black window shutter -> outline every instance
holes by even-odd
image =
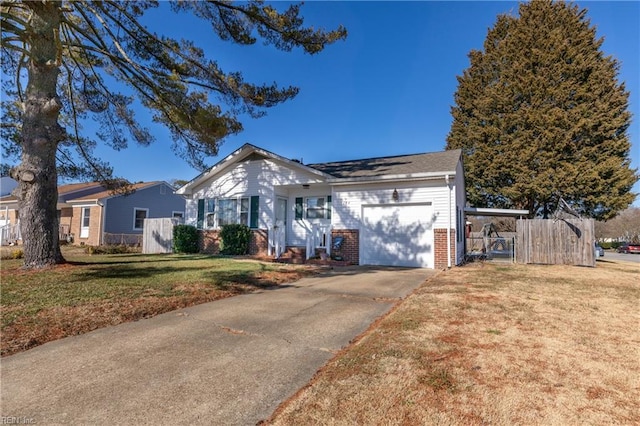
[[[296,197],[295,200],[295,219],[298,220],[303,219],[303,198],[301,197]]]
[[[250,228],[258,228],[259,210],[259,196],[251,196],[250,205],[250,222],[249,224]]]
[[[332,197],[333,196],[329,195],[327,197],[327,212],[326,217],[327,219],[331,219],[332,205]]]
[[[204,216],[205,200],[203,199],[198,199],[197,221],[197,226],[198,230],[203,228]]]

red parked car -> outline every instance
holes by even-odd
[[[618,246],[617,252],[620,253],[627,253],[640,254],[640,244],[629,243],[625,243],[625,244],[619,247]]]

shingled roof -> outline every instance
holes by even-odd
[[[336,178],[346,179],[353,178],[372,178],[386,176],[431,174],[455,172],[461,153],[460,149],[431,153],[427,153],[374,158],[315,164],[308,164],[307,166],[328,174]]]

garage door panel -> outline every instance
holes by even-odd
[[[361,264],[397,266],[422,267],[433,267],[433,254],[432,209],[430,205],[411,205],[407,206],[395,205],[387,205],[383,206],[367,206],[363,208],[363,227],[361,235]]]

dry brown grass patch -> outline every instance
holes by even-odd
[[[2,356],[10,355],[59,338],[80,334],[103,327],[141,319],[178,309],[268,287],[292,282],[316,272],[314,268],[269,264],[246,260],[218,259],[206,256],[148,256],[135,254],[104,256],[85,256],[76,258],[66,255],[72,262],[40,270],[24,270],[19,261],[3,261],[0,276],[2,284],[2,336],[0,347]]]
[[[553,266],[475,264],[440,274],[418,290],[374,329],[327,365],[309,386],[278,410],[269,423],[279,425],[310,424],[334,425],[355,424],[436,424],[461,425],[490,423],[501,425],[640,424],[640,347],[639,314],[640,288],[637,264],[599,262],[596,268]]]

